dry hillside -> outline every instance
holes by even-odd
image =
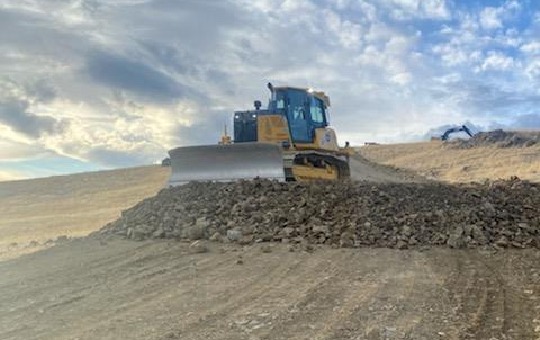
[[[169,175],[169,169],[156,166],[84,173],[70,175],[19,181],[0,182],[0,206],[2,210],[0,221],[0,259],[9,256],[42,248],[47,241],[61,235],[72,236],[82,236],[94,231],[106,223],[118,218],[120,211],[132,206],[144,198],[153,195],[164,186]]]
[[[509,178],[513,176],[540,183],[540,146],[502,148],[494,146],[480,146],[466,149],[452,148],[439,141],[428,142],[385,145],[371,145],[358,148],[361,155],[371,161],[413,171],[428,178],[452,182],[482,181],[486,179],[492,179]]]
[[[414,174],[372,164],[360,157],[351,166],[354,178],[370,180],[347,187],[330,185],[274,184],[262,191],[257,180],[240,186],[195,184],[181,188],[165,190],[155,197],[136,203],[162,189],[168,176],[168,168],[149,167],[0,183],[0,241],[11,259],[0,261],[0,339],[18,340],[41,339],[219,339],[240,340],[263,339],[323,339],[327,340],[394,339],[540,339],[540,252],[532,247],[538,240],[538,186],[519,181],[507,182],[501,186],[448,186],[416,179]],[[84,235],[119,217],[122,210],[132,206],[110,230],[114,233],[43,243],[60,235]],[[215,226],[224,233],[213,242],[204,239]],[[173,239],[142,240],[140,230],[161,239],[170,232]],[[408,250],[370,248],[374,245],[394,245]],[[256,238],[271,232],[272,240],[259,243]],[[21,251],[28,252],[43,247],[51,248],[14,258]],[[233,240],[240,233],[252,243]],[[333,248],[358,245],[354,241],[361,241],[358,249]],[[411,247],[419,241],[427,247]],[[185,243],[182,231],[189,231]],[[306,244],[304,237],[316,237]],[[206,233],[197,235],[202,226]]]

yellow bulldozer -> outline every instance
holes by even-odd
[[[336,180],[350,178],[349,157],[353,150],[347,142],[343,148],[338,145],[335,132],[328,124],[327,111],[331,101],[323,91],[292,87],[275,87],[269,82],[268,87],[271,94],[268,107],[262,110],[260,101],[254,101],[254,110],[235,111],[233,121],[233,138],[225,134],[217,145],[189,146],[179,147],[169,151],[171,171],[169,185],[174,186],[183,184],[190,181],[232,181],[244,179],[265,178],[285,181]]]

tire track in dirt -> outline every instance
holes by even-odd
[[[331,264],[330,270],[323,271],[323,278],[319,283],[302,292],[290,306],[282,317],[277,327],[259,335],[263,339],[325,339],[333,333],[334,327],[351,314],[363,304],[373,292],[380,288],[366,276],[360,278],[353,275],[345,269]],[[351,262],[355,254],[350,254],[345,258],[340,258],[340,261]],[[274,334],[280,334],[277,338]],[[295,317],[290,317],[291,313]]]
[[[427,302],[436,305],[430,301],[439,295],[441,279],[436,278],[432,280],[434,273],[427,262],[423,253],[414,252],[412,253],[403,253],[401,258],[389,257],[384,263],[380,263],[380,268],[373,273],[369,282],[378,288],[368,294],[368,299],[362,303],[333,327],[333,331],[321,338],[330,340],[345,339],[425,339],[438,338],[438,325],[430,319],[432,313],[428,308],[424,308]]]
[[[506,257],[505,253],[496,254],[484,252],[472,251],[474,252],[455,252],[453,257],[444,259],[444,264],[452,269],[444,284],[453,309],[452,317],[455,321],[455,326],[448,334],[450,339],[497,339],[502,336],[506,339],[534,339],[534,327],[532,317],[537,311],[532,307],[533,303],[521,293],[528,286],[524,278],[529,277],[526,270],[520,273],[516,273],[516,263],[511,256]],[[510,285],[508,279],[519,278],[517,282]],[[527,268],[528,272],[535,268]],[[535,301],[536,297],[530,297]]]
[[[334,250],[323,247],[312,253],[288,251],[285,245],[272,245],[271,253],[262,253],[259,245],[241,247],[210,244],[210,252],[205,254],[188,254],[188,244],[160,242],[141,243],[112,241],[105,247],[96,241],[71,243],[13,261],[0,263],[0,268],[12,276],[0,276],[0,338],[5,339],[152,339],[229,339],[233,340],[268,339],[319,339],[323,340],[399,338],[410,339],[456,339],[500,337],[501,332],[509,339],[534,339],[535,317],[540,299],[540,256],[535,251],[508,251],[493,255],[468,250],[462,251],[435,249],[426,252],[379,249]],[[16,286],[18,281],[26,281],[26,286]],[[50,276],[47,263],[54,267]],[[236,264],[241,256],[243,264]]]
[[[242,286],[235,285],[232,290],[220,292],[218,297],[212,297],[212,304],[220,306],[211,308],[204,317],[204,322],[188,324],[180,329],[170,330],[168,335],[172,334],[180,338],[185,334],[201,334],[200,339],[206,338],[217,331],[219,327],[230,327],[238,333],[233,338],[242,338],[248,335],[239,327],[235,327],[236,322],[247,317],[252,317],[259,312],[266,315],[270,310],[274,316],[274,320],[280,319],[291,310],[291,300],[283,298],[283,292],[290,290],[294,287],[298,287],[300,291],[309,290],[319,285],[324,279],[318,278],[316,273],[326,268],[309,261],[310,254],[289,254],[285,253],[282,260],[273,262],[274,266],[268,267],[267,263],[263,266],[247,261],[243,266],[250,265],[248,270],[241,266],[243,272],[247,271],[249,276],[245,278],[248,282]],[[316,278],[310,282],[302,282],[301,277],[312,277]],[[268,256],[278,260],[275,256]],[[261,276],[261,272],[266,273]]]
[[[491,299],[496,301],[491,305],[500,305],[494,313],[499,313],[499,316],[495,315],[495,319],[499,324],[490,327],[507,340],[532,338],[535,336],[529,331],[524,331],[533,329],[534,325],[530,321],[526,323],[528,327],[522,327],[515,320],[527,321],[527,316],[535,315],[534,310],[529,307],[530,303],[525,299],[519,297],[517,288],[511,285],[502,273],[508,269],[508,264],[505,257],[502,263],[496,266],[484,258],[480,261],[485,267],[488,273],[487,275],[496,281],[497,293],[489,296]],[[476,338],[480,338],[491,335],[481,331],[475,334]],[[514,277],[511,273],[510,276],[506,275],[508,277]],[[515,270],[514,266],[509,267]],[[490,319],[493,320],[493,315]]]

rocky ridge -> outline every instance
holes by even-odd
[[[451,142],[448,146],[461,149],[466,149],[479,146],[489,146],[494,145],[497,147],[505,148],[510,147],[527,147],[540,144],[540,132],[530,132],[508,131],[504,131],[500,129],[488,132],[481,132],[466,140],[459,139]]]
[[[122,213],[118,220],[103,227],[99,235],[116,235],[133,240],[159,239],[200,240],[246,244],[257,242],[278,242],[303,245],[326,244],[336,247],[383,247],[403,249],[430,246],[445,246],[453,248],[497,247],[502,248],[540,248],[540,185],[513,178],[512,180],[454,185],[439,183],[383,183],[355,182],[283,183],[266,180],[245,181],[233,183],[211,183],[193,182],[184,186],[164,189],[155,196],[144,200]]]

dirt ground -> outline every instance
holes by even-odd
[[[335,339],[540,339],[540,252],[532,250],[491,252],[475,250],[428,249],[424,251],[414,250],[316,248],[312,253],[299,249],[291,253],[287,245],[272,244],[268,253],[262,243],[249,246],[209,243],[209,253],[192,254],[188,244],[172,241],[137,242],[112,239],[79,238],[48,243],[42,241],[61,235],[84,235],[117,216],[124,209],[162,188],[168,175],[168,169],[149,167],[38,180],[0,183],[0,240],[6,247],[0,267],[0,339]],[[361,169],[367,178],[355,177],[377,181],[412,181],[410,173],[386,170],[358,157],[351,168]],[[26,251],[51,248],[20,256],[21,248]]]
[[[451,182],[483,181],[487,179],[493,180],[515,176],[525,180],[540,182],[540,144],[528,147],[513,147],[503,148],[495,146],[479,146],[468,149],[461,149],[439,141],[428,142],[364,146],[357,149],[361,155],[370,161],[414,172],[419,174],[429,179]]]
[[[273,245],[270,253],[263,253],[261,244],[248,247],[212,245],[209,253],[189,254],[187,244],[175,242],[150,242],[140,243],[117,240],[105,242],[85,240],[71,242],[0,264],[0,338],[5,339],[334,339],[532,339],[540,338],[540,253],[536,251],[506,251],[496,253],[434,249],[422,252],[381,249],[342,250],[318,249],[311,253],[303,251],[290,252],[285,245]]]
[[[153,195],[164,186],[170,173],[170,169],[157,166],[84,173],[46,178],[6,182],[0,182],[0,260],[14,257],[51,246],[57,236],[82,236],[99,229],[103,225],[118,218],[122,210],[131,207],[142,199]]]
[[[357,181],[364,181],[392,183],[417,182],[423,182],[427,179],[419,175],[413,171],[375,163],[368,160],[358,153],[351,157],[349,163],[351,171],[351,179]]]

